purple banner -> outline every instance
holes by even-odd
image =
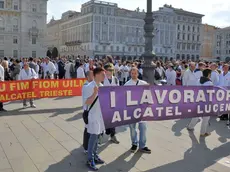
[[[99,89],[99,98],[103,116],[105,127],[108,128],[124,125],[135,123],[141,121],[153,121],[178,119],[207,116],[216,116],[220,114],[224,114],[230,112],[230,88],[228,87],[197,86],[191,86],[187,87],[183,86],[124,86],[120,87],[103,87]]]

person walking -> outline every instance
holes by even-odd
[[[142,121],[138,123],[140,133],[139,144],[139,149],[141,152],[151,154],[151,150],[147,147],[146,146],[146,132],[147,128],[146,126],[146,122]],[[148,83],[142,80],[139,80],[138,77],[138,69],[135,67],[134,67],[130,69],[131,79],[125,83],[125,86],[136,85],[148,85]],[[136,151],[138,147],[138,142],[137,133],[136,129],[137,123],[134,123],[129,125],[130,130],[130,134],[132,143],[131,152],[136,152]]]
[[[200,86],[213,86],[213,84],[211,80],[210,81],[211,75],[212,70],[210,69],[206,69],[204,70],[202,75],[203,75],[200,79],[197,85]],[[200,135],[202,137],[206,137],[212,134],[207,131],[207,129],[209,124],[210,116],[206,116],[208,117],[202,117],[202,122],[201,126]],[[199,117],[195,118],[192,118],[192,119],[188,126],[187,127],[188,131],[193,131],[194,129],[194,128],[198,122],[199,121]]]

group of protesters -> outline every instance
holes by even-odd
[[[111,137],[111,141],[116,144],[120,143],[116,136],[116,129],[114,128],[105,129],[100,105],[98,99],[98,87],[105,86],[148,85],[143,79],[144,72],[142,66],[145,60],[121,60],[108,55],[103,58],[78,57],[75,59],[71,59],[63,57],[51,60],[49,57],[43,58],[35,58],[9,59],[5,58],[0,61],[0,82],[15,80],[46,79],[61,79],[84,78],[88,78],[82,89],[83,107],[84,112],[83,118],[85,122],[85,128],[83,142],[84,151],[88,156],[87,166],[92,170],[97,171],[96,164],[103,164],[104,162],[97,154],[98,143],[101,136],[104,132]],[[229,65],[228,63],[220,62],[216,63],[203,61],[196,62],[181,60],[173,60],[164,62],[161,60],[156,60],[152,62],[153,69],[152,76],[156,85],[161,85],[163,84],[172,86],[176,85],[187,86],[230,86],[230,78]],[[136,130],[137,124],[129,124],[131,140],[131,151],[135,152],[138,150],[144,153],[151,153],[151,151],[146,145],[146,129],[147,131],[146,123],[142,121],[138,123],[139,129],[139,139],[138,139]],[[202,121],[200,136],[205,137],[211,135],[208,131],[209,117],[204,117]],[[199,118],[193,118],[186,128],[192,132]],[[228,120],[228,114],[220,114],[219,118],[222,120]],[[32,98],[30,101],[30,106],[34,108],[36,107]],[[23,103],[23,107],[26,108],[28,103],[24,99]],[[1,102],[0,104],[0,111],[5,111]]]

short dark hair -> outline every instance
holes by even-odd
[[[15,61],[16,63],[20,63],[20,62],[17,58]]]
[[[205,69],[203,72],[203,76],[207,78],[210,74],[211,75],[212,70],[210,69]]]
[[[31,58],[30,56],[29,61],[32,62],[33,60],[32,56]]]
[[[94,76],[102,72],[104,72],[104,69],[100,67],[97,67],[93,70],[93,74]]]

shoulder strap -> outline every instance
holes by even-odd
[[[139,83],[139,79],[136,83],[136,87]]]
[[[96,102],[98,98],[98,96],[97,96],[91,105],[88,111],[90,111]]]

